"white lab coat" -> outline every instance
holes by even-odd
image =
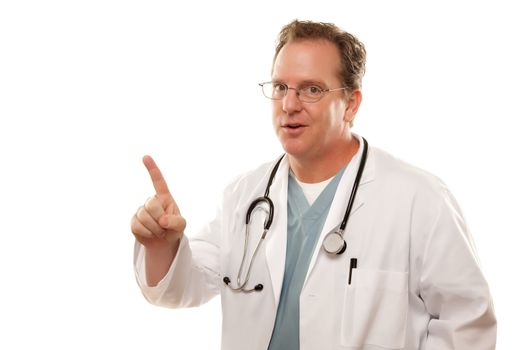
[[[340,225],[355,176],[355,168],[347,169],[342,178],[311,260],[300,298],[300,343],[303,350],[348,349],[377,350],[393,349],[448,350],[486,350],[495,348],[496,322],[488,286],[480,270],[473,242],[455,200],[442,182],[433,176],[398,160],[381,150],[371,147],[366,165],[345,233],[348,248],[342,256],[330,256],[321,248],[324,235]],[[153,304],[174,308],[196,306],[206,302],[217,294],[221,295],[223,317],[222,350],[266,350],[272,334],[284,273],[287,233],[287,187],[289,164],[285,156],[272,184],[270,194],[275,206],[274,222],[255,259],[248,288],[262,282],[264,288],[261,292],[241,293],[230,290],[222,281],[224,276],[229,276],[235,286],[242,255],[245,233],[244,221],[247,209],[252,201],[263,194],[273,163],[266,164],[238,179],[225,190],[222,206],[216,218],[200,234],[182,240],[178,253],[166,277],[154,288],[145,284],[143,247],[137,243],[135,251],[135,267],[139,284],[146,298]],[[248,255],[249,259],[262,232],[262,212],[254,214]],[[348,284],[350,258],[358,258],[358,267],[352,271],[352,283]]]

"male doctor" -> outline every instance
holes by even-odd
[[[270,82],[261,84],[264,95],[271,99],[275,132],[285,152],[283,160],[277,159],[242,176],[225,189],[220,213],[203,231],[188,238],[184,233],[185,223],[161,173],[151,157],[144,157],[144,163],[149,172],[156,192],[134,215],[130,228],[136,238],[135,265],[138,283],[148,301],[157,305],[176,308],[201,305],[220,293],[223,313],[222,350],[364,349],[486,350],[495,348],[496,322],[489,289],[480,269],[473,243],[457,204],[445,185],[436,177],[401,161],[379,149],[367,146],[366,140],[350,130],[362,99],[360,88],[365,69],[366,49],[355,37],[331,24],[294,21],[282,28],[276,49]]]

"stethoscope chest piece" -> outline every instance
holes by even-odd
[[[347,245],[340,230],[336,230],[331,232],[326,235],[323,241],[323,247],[325,251],[331,254],[336,255],[342,254],[346,249]]]

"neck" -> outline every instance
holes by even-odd
[[[306,183],[318,183],[335,176],[342,167],[350,162],[353,157],[357,152],[359,148],[359,141],[354,137],[349,138],[336,147],[332,148],[332,151],[316,157],[306,158],[300,158],[289,155],[289,161],[291,169],[299,181]]]

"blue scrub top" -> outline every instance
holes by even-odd
[[[299,308],[300,296],[313,252],[326,219],[338,185],[346,166],[344,166],[329,183],[314,202],[310,206],[300,186],[291,173],[289,173],[287,211],[288,217],[286,258],[283,282],[273,333],[268,350],[300,350],[299,335]]]

